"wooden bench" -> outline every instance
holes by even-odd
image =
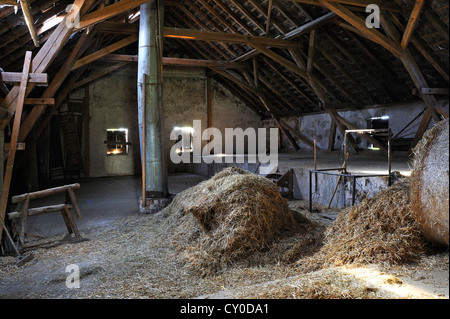
[[[77,238],[81,237],[71,211],[73,209],[78,219],[82,218],[81,214],[74,191],[75,190],[80,188],[80,184],[72,184],[30,193],[19,195],[12,197],[11,202],[18,205],[15,212],[8,213],[8,218],[13,219],[22,218],[21,227],[19,237],[20,243],[23,247],[23,240],[25,233],[25,228],[28,216],[57,212],[61,212],[69,234],[74,234]],[[33,199],[37,199],[53,195],[59,194],[61,193],[65,193],[65,203],[54,205],[35,208],[29,208],[29,202]]]

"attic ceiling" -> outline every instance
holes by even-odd
[[[447,0],[416,1],[412,0],[380,1],[294,0],[165,0],[164,15],[164,57],[181,59],[192,67],[195,61],[207,69],[207,73],[264,118],[271,116],[277,118],[302,115],[326,111],[330,113],[345,109],[356,109],[369,105],[393,103],[420,99],[420,94],[413,93],[425,85],[429,88],[448,88],[449,46],[449,5]],[[116,4],[119,0],[76,0],[85,5],[81,17],[81,29],[75,29],[45,71],[52,82],[78,46],[82,46],[80,55],[72,63],[71,70],[53,93],[57,108],[71,90],[136,61],[140,0],[120,0],[130,6],[127,10],[97,21],[95,13]],[[42,49],[66,14],[66,8],[74,0],[28,0],[39,44],[35,46],[19,5],[16,13],[13,5],[16,0],[0,0],[0,67],[6,72],[21,72],[26,51],[33,51],[33,57]],[[389,20],[389,28],[382,22],[382,28],[364,30],[357,22],[366,20],[365,6],[369,3],[379,4],[383,19]],[[423,2],[405,51],[401,48],[400,42],[418,4]],[[29,93],[29,97],[42,97],[46,87],[37,87]],[[91,66],[100,62],[105,71],[96,74]],[[0,93],[0,97],[6,97],[12,86],[8,85]],[[83,27],[83,22],[88,16],[96,23]],[[167,59],[167,64],[178,64],[176,59]],[[431,109],[433,100],[424,100]]]

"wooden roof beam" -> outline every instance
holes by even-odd
[[[266,46],[283,48],[290,47],[301,47],[300,43],[279,39],[268,38],[264,37],[243,35],[241,34],[236,34],[221,32],[216,32],[193,30],[172,28],[164,27],[164,37],[169,38],[174,38],[187,40],[208,41],[235,43],[245,44],[251,46],[256,45],[261,46]]]
[[[407,47],[411,37],[419,19],[420,14],[422,10],[425,0],[416,0],[411,14],[409,19],[401,41],[401,46],[404,50]]]
[[[130,45],[130,44],[138,41],[138,36],[136,35],[132,35],[128,37],[119,41],[89,55],[82,58],[75,62],[71,69],[72,71],[83,66],[101,58],[108,54],[126,46]]]
[[[154,0],[121,0],[121,1],[101,8],[97,10],[87,14],[82,18],[79,24],[74,31],[78,31],[84,29],[95,24],[118,15],[127,11],[135,8],[145,3],[153,1]]]
[[[371,29],[367,28],[364,20],[355,14],[350,10],[346,7],[338,3],[324,0],[317,0],[317,2],[338,15],[357,29],[369,39],[374,42],[377,43],[393,54],[397,57],[401,56],[403,51],[400,46],[399,42],[394,41],[383,34],[379,31],[373,28]]]

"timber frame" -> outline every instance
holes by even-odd
[[[414,147],[432,121],[436,122],[449,115],[444,103],[448,105],[449,59],[449,5],[447,0],[182,0],[165,0],[162,33],[164,48],[162,63],[165,67],[193,67],[205,69],[210,91],[212,78],[228,90],[264,119],[271,119],[295,151],[300,148],[299,141],[313,149],[315,143],[299,130],[288,124],[288,118],[326,112],[331,118],[328,151],[333,151],[337,132],[344,136],[347,131],[358,131],[362,129],[344,118],[340,111],[422,100],[425,105],[415,137],[410,146]],[[51,118],[73,90],[83,88],[89,93],[88,85],[102,77],[123,68],[135,68],[138,60],[137,51],[140,6],[152,0],[20,0],[19,13],[15,14],[16,1],[0,0],[0,150],[5,150],[0,159],[2,194],[0,209],[0,219],[4,221],[16,150],[24,149],[28,136],[34,128],[37,136],[44,131]],[[376,4],[380,10],[380,28],[368,28],[366,24],[368,4]],[[362,138],[383,150],[388,151],[385,145],[367,134],[361,134]],[[358,143],[350,134],[347,139],[352,149],[358,151]],[[10,138],[6,128],[13,126]],[[6,169],[3,177],[3,165],[6,159]]]
[[[449,6],[446,0],[350,0],[166,0],[164,24],[164,66],[184,66],[204,68],[209,76],[225,87],[263,118],[272,119],[296,150],[300,140],[311,147],[312,141],[291,126],[282,118],[327,112],[332,120],[328,150],[333,150],[336,132],[360,129],[340,116],[340,111],[422,99],[427,107],[412,146],[419,140],[431,120],[438,121],[449,114],[438,104],[438,99],[448,98],[449,36]],[[47,125],[52,114],[57,110],[72,90],[86,86],[111,72],[136,65],[140,5],[154,0],[20,0],[22,14],[15,15],[12,5],[16,1],[0,0],[0,80],[0,130],[4,129],[12,120],[19,92],[16,72],[20,72],[26,51],[32,51],[31,73],[33,77],[48,73],[48,86],[42,90],[37,79],[30,79],[24,99],[55,99],[52,104],[38,102],[24,110],[18,142],[24,143],[33,127],[39,132]],[[377,4],[381,11],[381,28],[367,28],[365,7],[369,4]],[[370,142],[384,148],[376,139],[363,135]],[[350,139],[352,148],[358,150],[357,142]],[[48,26],[50,19],[59,19],[55,25]],[[69,4],[75,4],[71,11],[65,12]],[[22,18],[26,24],[17,23]]]

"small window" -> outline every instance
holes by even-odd
[[[108,129],[107,132],[107,142],[106,140],[107,148],[107,155],[124,155],[128,154],[128,129],[124,129],[120,128],[122,129]]]

